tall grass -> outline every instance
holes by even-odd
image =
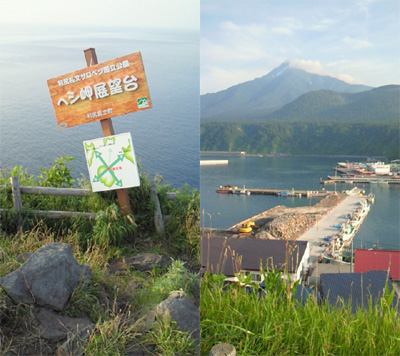
[[[214,344],[225,342],[233,344],[237,351],[237,355],[255,356],[266,355],[400,355],[400,321],[396,313],[384,312],[379,305],[374,306],[370,303],[368,309],[360,309],[354,314],[349,304],[343,307],[333,307],[326,303],[318,304],[315,298],[310,298],[304,306],[295,300],[284,284],[271,289],[260,298],[256,290],[249,294],[242,287],[234,286],[224,292],[218,279],[206,274],[201,284],[201,335],[202,339],[201,348],[202,355],[207,355]]]
[[[24,231],[32,231],[39,223],[45,225],[56,236],[64,236],[70,231],[76,232],[82,248],[86,250],[89,246],[95,244],[107,249],[113,246],[120,246],[138,239],[151,237],[154,241],[158,241],[158,245],[167,247],[167,251],[175,255],[185,255],[189,256],[188,260],[198,265],[199,259],[199,232],[197,226],[199,218],[199,194],[196,190],[190,191],[187,185],[180,189],[175,189],[168,185],[162,184],[162,176],[156,176],[155,178],[163,214],[171,216],[166,223],[166,233],[163,238],[156,234],[154,222],[154,202],[151,197],[151,181],[146,173],[140,173],[141,183],[139,187],[128,189],[133,215],[125,218],[121,213],[118,205],[115,191],[111,191],[92,194],[88,197],[71,197],[22,194],[24,213]],[[90,183],[83,177],[75,181],[71,174],[74,167],[70,167],[73,157],[64,156],[54,160],[51,167],[47,169],[41,168],[41,174],[36,177],[24,170],[21,165],[9,170],[4,169],[0,171],[0,185],[6,186],[0,190],[0,207],[8,210],[1,215],[0,233],[13,234],[17,233],[16,216],[13,208],[9,177],[19,175],[21,186],[41,186],[90,188]],[[29,214],[29,210],[56,210],[86,212],[96,212],[95,218],[90,221],[83,219],[71,219],[53,220],[45,218],[38,218]],[[167,199],[167,192],[176,192],[177,197],[173,202]]]
[[[166,224],[165,235],[156,233],[154,223],[154,202],[150,195],[151,182],[146,174],[141,173],[141,187],[127,189],[134,216],[124,217],[120,212],[114,191],[93,194],[84,198],[31,195],[23,194],[24,219],[23,232],[18,231],[10,189],[10,176],[19,175],[21,186],[42,186],[91,188],[87,180],[79,178],[76,183],[71,175],[71,158],[67,156],[55,160],[50,168],[41,170],[41,174],[35,177],[19,166],[11,170],[0,170],[0,185],[6,185],[0,192],[0,208],[9,209],[0,216],[0,278],[21,266],[17,259],[21,253],[34,252],[48,242],[56,241],[70,244],[77,262],[91,265],[93,273],[92,281],[81,284],[73,291],[69,304],[62,314],[73,317],[89,317],[96,325],[87,344],[82,344],[85,355],[126,355],[137,345],[148,346],[157,355],[192,354],[193,341],[188,335],[177,330],[173,323],[154,324],[153,333],[144,333],[139,326],[139,320],[146,318],[147,312],[174,290],[183,290],[198,303],[199,285],[198,267],[195,273],[188,271],[187,266],[194,268],[199,263],[198,228],[199,194],[195,189],[191,192],[187,186],[177,189],[162,184],[162,178],[157,176],[156,183],[163,214],[171,216]],[[55,345],[47,343],[37,335],[35,326],[35,306],[8,306],[6,292],[0,287],[0,354],[55,354]],[[120,274],[113,274],[108,267],[112,261],[138,252],[154,252],[172,257],[173,263],[169,269],[153,269],[150,273],[128,270]],[[82,218],[53,220],[28,215],[31,209],[91,212],[97,213],[94,219],[86,220]],[[166,192],[177,193],[175,201],[168,201]],[[137,290],[127,287],[132,282],[137,284]]]

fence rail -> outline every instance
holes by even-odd
[[[58,196],[87,197],[94,193],[89,189],[71,188],[37,187],[35,186],[20,186],[19,177],[17,176],[10,177],[12,196],[14,209],[17,211],[17,219],[18,229],[22,230],[23,221],[22,214],[22,194],[47,195]],[[36,215],[53,219],[66,218],[75,218],[82,217],[86,219],[92,218],[97,214],[92,212],[53,211],[41,210],[30,210],[28,214]],[[163,218],[158,197],[156,186],[155,187],[154,181],[151,185],[151,195],[155,202],[155,206],[154,219],[156,230],[161,233],[164,233],[164,221],[167,217]],[[167,192],[167,200],[174,200],[176,197],[176,193],[172,192]],[[0,209],[0,213],[8,211],[8,209]],[[0,189],[4,189],[6,186],[0,184]]]

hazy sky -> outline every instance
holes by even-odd
[[[265,75],[283,62],[289,60],[292,65],[314,73],[333,76],[351,83],[360,83],[374,87],[389,84],[400,84],[400,2],[396,0],[326,0],[322,1],[304,0],[261,1],[239,0],[201,0],[201,94],[222,90],[233,85]]]
[[[118,0],[114,1],[104,0],[10,0],[1,0],[0,23],[5,24],[13,23],[24,24],[59,25],[77,25],[102,26],[106,27],[115,26],[121,27],[125,26],[140,27],[177,28],[199,30],[200,12],[199,0]]]

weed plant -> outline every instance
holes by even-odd
[[[163,214],[169,216],[164,234],[156,233],[154,225],[154,201],[150,198],[151,181],[146,174],[141,173],[141,187],[128,189],[133,215],[128,217],[123,217],[116,202],[116,195],[114,191],[92,194],[88,197],[59,197],[22,194],[24,223],[22,232],[17,230],[16,219],[17,215],[13,208],[9,177],[19,175],[21,186],[40,186],[89,188],[89,183],[84,179],[73,180],[70,165],[73,158],[65,156],[55,160],[50,168],[41,170],[41,174],[35,178],[21,167],[0,171],[0,208],[7,209],[0,215],[0,277],[12,272],[23,264],[16,257],[26,252],[33,252],[49,242],[57,241],[70,244],[75,258],[81,264],[89,264],[93,272],[92,281],[81,284],[75,289],[67,307],[61,314],[72,317],[88,317],[96,325],[87,344],[82,343],[84,355],[127,355],[137,344],[149,349],[149,355],[192,355],[193,341],[188,335],[177,330],[173,322],[156,323],[151,332],[145,333],[138,328],[139,321],[146,317],[146,312],[168,296],[173,290],[182,290],[199,303],[199,278],[197,273],[190,272],[187,266],[198,271],[199,251],[198,241],[199,193],[195,190],[191,192],[187,186],[177,189],[162,184],[162,177],[156,176],[155,181]],[[35,319],[36,307],[20,305],[10,306],[5,292],[0,286],[0,355],[17,354],[55,354],[55,348],[35,333]],[[108,268],[111,261],[138,252],[154,252],[173,257],[172,265],[167,269],[154,269],[149,273],[129,270],[120,275],[112,274]],[[96,213],[95,218],[88,220],[83,218],[52,220],[31,215],[30,210],[58,210]],[[176,192],[176,199],[172,201],[167,199],[167,192]],[[128,291],[129,283],[137,283],[137,291]],[[154,348],[158,342],[161,346]]]
[[[106,249],[112,246],[123,246],[127,241],[150,236],[155,238],[160,246],[168,246],[168,252],[175,256],[180,255],[186,255],[188,261],[197,267],[199,260],[199,233],[197,223],[199,219],[199,210],[200,200],[198,190],[190,191],[187,185],[180,189],[175,189],[168,185],[162,185],[162,177],[157,175],[154,181],[157,188],[163,214],[169,216],[165,228],[165,235],[161,236],[156,234],[154,223],[154,202],[150,195],[151,181],[147,174],[140,173],[141,185],[136,188],[128,189],[133,215],[126,218],[123,217],[117,204],[115,191],[104,192],[92,194],[88,197],[69,197],[23,194],[23,227],[25,231],[29,231],[39,224],[44,224],[57,236],[62,236],[71,231],[77,232],[81,247],[86,250],[92,244],[100,245]],[[52,166],[47,169],[41,168],[41,174],[36,177],[24,170],[22,166],[18,166],[11,170],[3,169],[0,173],[0,208],[5,209],[1,218],[0,232],[7,234],[15,234],[17,230],[16,220],[16,213],[13,208],[10,184],[10,176],[19,176],[21,186],[45,186],[70,188],[74,186],[89,189],[90,185],[86,179],[82,178],[75,181],[72,176],[73,167],[69,167],[73,158],[69,156],[64,156],[54,160]],[[36,217],[30,214],[30,210],[48,210],[90,212],[96,213],[95,218],[88,221],[82,218],[55,220]],[[172,201],[167,199],[167,192],[176,192],[176,199]]]
[[[238,355],[246,356],[275,355],[400,355],[400,321],[395,309],[387,310],[393,296],[386,294],[378,305],[373,306],[371,301],[366,309],[359,309],[353,314],[351,304],[333,307],[325,302],[319,305],[316,298],[312,296],[304,305],[294,299],[291,286],[284,282],[275,284],[279,272],[270,271],[266,276],[267,292],[262,292],[262,297],[254,286],[251,293],[244,288],[234,284],[226,290],[222,289],[224,276],[205,274],[201,284],[201,354],[207,356],[213,345],[226,342],[235,346]]]

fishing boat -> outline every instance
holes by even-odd
[[[343,240],[344,244],[350,243],[350,242],[354,236],[356,231],[355,227],[351,226],[351,224],[350,223],[346,223],[340,231],[339,234],[340,238]]]
[[[370,209],[370,205],[367,203],[363,203],[360,208],[358,208],[356,212],[352,217],[350,221],[351,226],[356,227],[358,227],[361,223],[365,217],[368,213]]]
[[[375,200],[375,195],[373,193],[369,193],[367,199],[367,201],[371,204],[373,204]]]

